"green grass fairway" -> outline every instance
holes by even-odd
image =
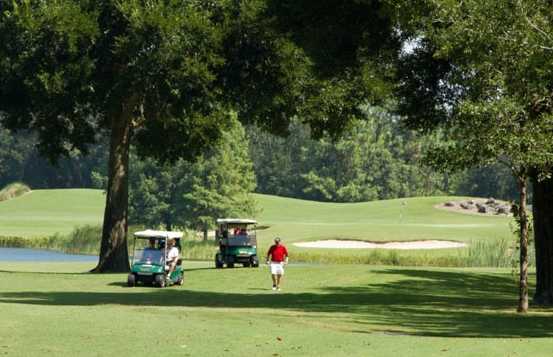
[[[516,315],[516,282],[508,270],[386,268],[357,265],[301,265],[288,267],[282,293],[271,292],[267,268],[216,270],[203,263],[185,262],[186,278],[184,286],[161,289],[147,287],[129,288],[124,286],[125,274],[95,275],[84,273],[92,265],[78,263],[28,264],[0,262],[0,310],[2,314],[0,328],[0,354],[11,356],[96,356],[100,355],[149,356],[470,356],[550,356],[553,349],[553,312],[534,309],[525,316]]]
[[[35,190],[22,196],[6,201],[0,202],[0,236],[17,236],[21,237],[48,236],[56,233],[67,234],[76,226],[88,224],[96,225],[101,224],[105,200],[105,196],[101,190],[83,189],[56,189],[54,190]]]
[[[451,199],[451,197],[427,197],[344,204],[315,202],[257,194],[256,198],[262,211],[258,218],[259,224],[271,227],[258,233],[262,241],[270,241],[273,236],[282,236],[288,242],[323,239],[343,238],[360,239],[375,241],[393,241],[427,239],[442,239],[464,241],[479,239],[493,239],[510,236],[509,225],[510,217],[487,217],[449,212],[432,207]],[[57,233],[68,234],[75,226],[87,224],[101,224],[105,198],[102,190],[80,189],[63,190],[37,190],[18,198],[0,203],[0,236],[45,236]]]
[[[263,210],[258,219],[261,224],[270,226],[269,230],[261,231],[261,236],[270,235],[270,236],[281,235],[288,241],[298,241],[324,239],[360,239],[372,241],[395,241],[429,239],[468,241],[480,239],[494,239],[511,236],[509,228],[510,217],[482,216],[451,212],[435,208],[433,206],[454,199],[450,197],[427,197],[400,199],[359,203],[325,203],[262,195],[255,195]]]

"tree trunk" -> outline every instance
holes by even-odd
[[[520,313],[526,313],[528,309],[528,226],[527,207],[526,203],[527,197],[527,177],[518,177],[518,182],[520,199],[517,219],[519,223],[520,245],[520,267],[519,298],[519,302],[517,310]]]
[[[208,240],[208,225],[204,223],[203,232],[203,240],[206,241]]]
[[[100,273],[109,272],[128,272],[130,269],[128,255],[127,240],[128,218],[128,179],[129,153],[131,134],[131,122],[132,108],[128,106],[122,106],[121,113],[113,118],[111,130],[107,192],[102,235],[101,247],[98,265],[91,271]]]
[[[533,195],[533,203],[532,207],[536,261],[536,290],[533,298],[533,302],[539,305],[553,305],[553,179],[538,180],[537,175],[532,175]]]

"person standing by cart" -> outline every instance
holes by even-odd
[[[267,263],[270,267],[272,279],[272,289],[280,291],[280,285],[282,278],[284,274],[284,265],[288,264],[288,253],[286,247],[281,243],[281,239],[277,236],[274,240],[274,244],[269,248],[267,255]]]

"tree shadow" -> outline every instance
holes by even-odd
[[[398,269],[380,271],[380,274],[396,275],[405,278],[392,283],[374,284],[365,287],[339,288],[328,288],[343,293],[359,293],[365,296],[369,305],[378,308],[370,313],[370,319],[356,318],[358,324],[379,324],[384,327],[381,332],[385,333],[423,336],[495,338],[500,337],[553,337],[551,310],[532,307],[532,312],[544,313],[524,315],[515,313],[518,299],[516,282],[514,278],[504,274]],[[366,333],[366,330],[360,329],[354,332]]]
[[[144,306],[200,307],[223,308],[268,308],[310,314],[335,314],[353,325],[352,332],[402,334],[425,336],[496,338],[501,337],[553,337],[553,320],[550,313],[520,315],[515,313],[516,301],[516,285],[513,278],[504,274],[497,274],[409,269],[389,269],[372,273],[385,274],[393,281],[354,287],[333,286],[324,288],[319,292],[289,293],[285,292],[277,293],[266,292],[234,293],[187,290],[182,288],[154,289],[150,291],[92,292],[81,291],[67,292],[8,292],[0,294],[0,303],[64,306],[85,306],[109,304]],[[534,310],[543,312],[548,310]]]

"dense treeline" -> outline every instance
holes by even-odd
[[[335,143],[329,139],[311,140],[309,128],[298,121],[292,123],[289,136],[283,138],[269,134],[253,126],[248,127],[245,134],[242,129],[230,128],[223,140],[226,144],[214,151],[212,161],[200,160],[196,166],[180,162],[172,166],[159,165],[151,160],[140,160],[134,156],[131,173],[131,217],[138,212],[143,217],[160,217],[159,213],[146,213],[136,209],[142,205],[152,206],[162,198],[154,196],[156,190],[161,197],[169,185],[161,183],[152,173],[159,172],[174,178],[166,181],[183,182],[182,177],[194,172],[197,180],[207,182],[208,172],[231,172],[236,166],[245,178],[252,174],[252,164],[255,178],[242,185],[246,191],[251,191],[257,185],[256,192],[321,201],[354,202],[402,197],[447,194],[465,195],[513,199],[516,194],[516,186],[507,168],[499,164],[476,168],[453,174],[441,173],[424,166],[422,159],[425,149],[431,142],[431,138],[422,136],[401,126],[398,119],[381,108],[365,108],[366,120],[359,122],[348,130],[345,136]],[[89,155],[84,155],[74,149],[70,156],[62,158],[55,165],[39,155],[33,144],[34,140],[31,134],[0,129],[0,187],[15,181],[22,181],[34,188],[63,188],[84,187],[103,188],[107,181],[105,163],[107,156],[105,140],[91,147]],[[179,187],[182,192],[197,196],[199,187],[203,187],[202,195],[207,195],[211,188],[195,185],[188,179],[188,188]],[[139,202],[137,197],[149,197],[150,203]],[[159,219],[163,225],[169,222]]]
[[[0,186],[2,187],[14,181],[22,181],[34,189],[61,188],[98,187],[102,183],[98,183],[98,179],[105,175],[107,155],[106,147],[104,142],[100,137],[97,145],[91,146],[87,156],[75,149],[70,152],[69,156],[60,158],[56,163],[52,163],[47,159],[40,155],[36,145],[36,135],[23,131],[15,133],[7,129],[0,128]]]
[[[445,175],[430,171],[421,162],[425,143],[412,132],[402,129],[398,123],[399,119],[378,108],[366,108],[367,119],[350,128],[340,140],[335,142],[325,139],[317,141],[311,140],[308,128],[299,124],[295,124],[288,138],[276,138],[254,129],[252,135],[251,155],[254,165],[260,192],[321,201],[355,202],[402,197],[441,194],[449,190]]]
[[[150,158],[140,160],[135,153],[131,153],[130,198],[130,222],[137,224],[144,224],[150,227],[160,225],[169,230],[175,226],[204,231],[204,238],[207,239],[207,229],[215,227],[215,217],[231,216],[235,217],[254,216],[256,212],[256,204],[250,193],[255,190],[255,178],[251,162],[248,157],[248,144],[243,127],[235,120],[230,128],[222,136],[217,145],[191,162],[180,159],[174,163],[162,165]]]
[[[294,123],[287,138],[276,137],[255,128],[250,128],[250,151],[257,180],[257,192],[319,201],[356,202],[403,197],[448,194],[497,197],[510,200],[516,196],[516,186],[507,168],[497,164],[472,169],[452,174],[439,172],[424,165],[425,151],[437,138],[420,135],[403,127],[398,118],[381,108],[365,108],[366,119],[349,129],[339,141],[333,142],[327,139],[311,140],[308,126]]]

